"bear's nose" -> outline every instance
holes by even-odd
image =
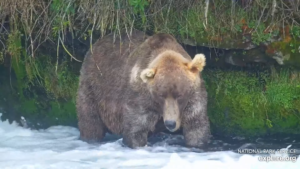
[[[165,121],[164,122],[164,123],[167,129],[170,130],[174,130],[176,126],[176,122],[175,121],[167,120]]]

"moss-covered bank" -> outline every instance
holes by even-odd
[[[209,115],[215,132],[224,135],[260,136],[268,134],[300,134],[300,72],[287,69],[282,69],[278,70],[272,69],[271,71],[259,72],[259,71],[252,73],[248,71],[236,71],[206,70],[204,74],[209,95]]]
[[[203,73],[209,96],[209,102],[208,111],[212,126],[212,130],[213,134],[240,136],[263,136],[267,134],[277,134],[281,133],[288,134],[300,134],[300,72],[295,70],[289,69],[272,68],[270,71],[251,71],[231,70],[205,69]],[[8,75],[4,78],[2,73],[0,88],[0,92],[4,94],[1,99],[6,100],[0,102],[0,107],[7,111],[3,117],[13,120],[20,119],[21,115],[29,122],[28,126],[41,128],[48,127],[52,125],[69,125],[76,126],[76,117],[75,100],[77,80],[74,80],[74,86],[71,92],[73,97],[65,100],[57,99],[43,89],[34,87],[21,91],[17,88],[12,90],[8,80]],[[14,86],[20,86],[17,81],[13,81]]]
[[[59,90],[59,93],[64,94],[70,91],[73,97],[66,97],[63,99],[46,90],[41,85],[37,85],[38,82],[27,84],[25,80],[18,80],[18,78],[22,79],[25,77],[19,78],[20,74],[14,73],[11,74],[8,68],[2,67],[0,65],[0,105],[2,116],[2,120],[16,121],[25,127],[36,128],[46,128],[53,125],[66,125],[75,126],[77,125],[77,121],[75,103],[75,98],[77,86],[76,80],[72,80],[73,84],[56,84],[55,90]],[[52,83],[56,83],[55,80],[58,80],[54,78],[49,81]],[[22,122],[22,117],[26,118],[26,123]],[[62,88],[67,88],[66,91],[61,92]],[[50,78],[50,76],[45,78]],[[61,80],[62,82],[65,80]]]

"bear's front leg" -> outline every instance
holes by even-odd
[[[183,126],[183,133],[185,141],[187,146],[192,147],[196,147],[201,148],[209,141],[210,137],[210,132],[209,123],[203,122],[200,120],[194,119],[195,120],[191,121],[191,124],[187,124]]]
[[[122,134],[123,138],[123,143],[127,145],[128,147],[133,148],[143,147],[147,145],[147,143],[148,135],[149,131],[154,131],[155,127],[156,122],[157,123],[158,119],[158,115],[154,114],[156,113],[143,111],[140,110],[139,113],[133,113],[137,111],[135,111],[127,112],[123,117],[123,130]]]
[[[147,139],[148,131],[140,131],[138,132],[131,133],[129,132],[125,132],[123,135],[123,143],[128,146],[128,147],[133,148],[143,147],[147,145]]]
[[[209,140],[211,136],[210,129],[210,125],[206,110],[206,105],[202,103],[202,105],[198,102],[197,104],[190,106],[190,108],[184,113],[183,118],[183,133],[185,141],[187,146],[191,147],[195,147],[202,148]]]

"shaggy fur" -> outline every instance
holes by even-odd
[[[173,132],[181,128],[183,129],[183,135],[188,146],[199,147],[208,141],[210,136],[210,131],[209,120],[207,114],[207,93],[201,76],[201,72],[205,65],[205,56],[202,54],[197,54],[193,60],[173,37],[167,34],[157,34],[149,37],[142,32],[134,31],[129,39],[127,34],[123,34],[121,39],[117,37],[113,43],[113,35],[109,35],[97,41],[92,48],[94,52],[88,51],[82,65],[77,100],[77,110],[80,135],[81,139],[87,141],[100,141],[106,132],[122,135],[124,143],[132,148],[144,146],[147,144],[148,133],[153,133],[161,121],[168,120],[176,122],[175,128],[169,131]]]

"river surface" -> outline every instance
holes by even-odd
[[[10,124],[6,121],[0,122],[0,169],[102,169],[177,169],[243,169],[300,169],[300,159],[296,160],[300,153],[300,138],[284,137],[286,138],[261,138],[251,141],[238,137],[225,140],[214,138],[206,150],[202,150],[184,147],[183,137],[179,135],[170,135],[161,133],[149,139],[149,146],[134,150],[123,146],[121,138],[108,134],[102,144],[88,144],[79,140],[79,132],[77,128],[65,126],[53,126],[45,130],[32,130],[21,127],[15,123]],[[281,149],[280,153],[270,152]],[[265,148],[268,152],[262,153]]]

